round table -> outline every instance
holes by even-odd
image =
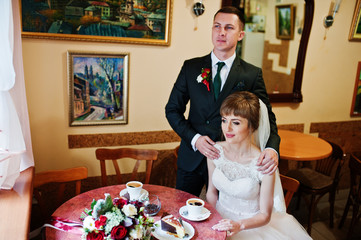
[[[288,161],[284,160],[297,161],[311,161],[323,159],[331,155],[332,151],[332,146],[326,141],[320,138],[311,135],[293,131],[285,130],[278,130],[278,133],[281,139],[280,148],[280,159],[281,159],[279,168],[281,173],[286,173],[288,169]]]
[[[80,217],[85,208],[90,208],[92,200],[104,199],[104,193],[109,193],[112,198],[119,196],[121,190],[125,189],[125,185],[115,185],[100,188],[89,191],[76,196],[63,204],[53,213],[53,216],[80,222],[79,216]],[[143,188],[149,192],[149,194],[154,194],[158,196],[161,202],[161,211],[154,217],[155,221],[158,221],[164,212],[171,214],[178,218],[180,217],[179,210],[181,207],[185,205],[187,199],[195,197],[194,195],[172,188],[156,185],[144,184]],[[220,240],[226,239],[226,232],[216,232],[210,228],[223,218],[220,215],[210,204],[206,202],[205,206],[211,213],[210,217],[204,221],[196,222],[190,221],[184,218],[182,220],[191,224],[195,230],[195,236],[191,239],[209,239]],[[46,228],[46,240],[58,239],[65,240],[76,239],[80,239],[80,236],[75,234],[61,231],[50,228]]]
[[[280,155],[281,159],[301,161],[309,161],[322,159],[327,157],[331,155],[332,151],[332,146],[326,141],[320,138],[311,135],[293,131],[285,130],[278,130],[278,133],[281,138],[280,149]]]

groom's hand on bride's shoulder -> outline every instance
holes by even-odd
[[[274,173],[278,167],[278,155],[276,151],[270,148],[266,148],[260,155],[258,160],[257,162],[257,166],[261,166],[257,169],[260,171],[264,174],[270,174],[270,175]]]

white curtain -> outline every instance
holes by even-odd
[[[1,0],[0,3],[0,62],[0,189],[11,189],[20,173],[22,171],[34,165],[33,153],[32,152],[30,130],[26,98],[23,65],[21,39],[19,1],[15,0]]]

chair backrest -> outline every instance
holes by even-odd
[[[328,142],[332,147],[332,151],[331,155],[327,158],[317,161],[316,166],[316,171],[328,176],[332,175],[335,164],[337,164],[337,168],[334,177],[334,181],[338,182],[339,180],[341,168],[344,163],[344,153],[341,147],[338,145],[332,142],[328,141]]]
[[[344,154],[344,153],[341,147],[335,143],[328,141],[327,141],[332,147],[332,151],[331,155],[327,158],[317,161],[316,166],[316,171],[331,177],[333,173],[334,167],[336,163],[336,169],[335,173],[333,177],[333,183],[334,187],[337,187],[339,181],[341,176],[340,175],[341,169],[345,161]]]
[[[361,202],[361,199],[361,156],[361,152],[353,152],[350,157],[349,164],[351,179],[350,177],[351,181],[350,187],[351,189],[350,193],[354,195],[355,196],[359,196]],[[359,183],[358,181],[359,178]]]
[[[174,160],[174,166],[177,171],[177,162],[178,154],[180,146],[179,144],[173,151],[175,157]]]
[[[280,176],[282,187],[284,191],[284,195],[285,199],[286,208],[288,208],[290,202],[295,192],[297,192],[298,189],[300,184],[299,181],[293,178],[280,174]]]
[[[40,210],[44,219],[49,215],[45,206],[46,205],[42,196],[41,192],[39,188],[40,187],[46,184],[53,183],[59,183],[59,187],[57,192],[56,205],[54,206],[58,207],[62,202],[64,197],[65,187],[67,183],[75,182],[75,193],[76,195],[80,194],[81,190],[81,180],[88,178],[88,171],[86,167],[74,167],[76,168],[71,168],[63,170],[53,170],[40,172],[35,174],[33,182],[34,194],[35,199],[37,200],[40,208]]]
[[[174,150],[173,149],[175,157],[178,158],[178,153],[180,146],[181,145],[177,146]]]
[[[102,185],[105,186],[107,185],[107,180],[106,167],[105,160],[112,160],[116,172],[118,184],[123,184],[121,173],[117,160],[129,158],[137,160],[134,166],[131,178],[136,181],[138,173],[138,169],[142,160],[146,160],[146,175],[144,183],[149,184],[153,163],[158,157],[158,151],[156,150],[145,149],[125,148],[110,149],[106,148],[100,148],[96,150],[96,158],[100,161],[102,181]]]

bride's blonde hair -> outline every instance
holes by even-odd
[[[246,91],[236,92],[228,96],[223,102],[221,106],[220,111],[221,116],[227,116],[232,114],[235,116],[246,118],[248,121],[248,127],[254,131],[258,129],[259,125],[259,117],[260,105],[258,97],[254,94]]]

